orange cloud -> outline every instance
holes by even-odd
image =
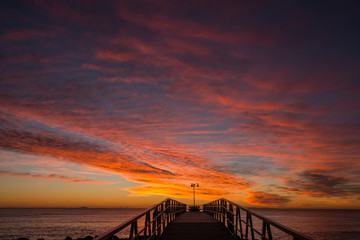
[[[143,186],[128,189],[134,193],[175,194],[188,194],[186,181],[198,181],[211,194],[248,191],[252,201],[261,203],[265,199],[281,204],[281,198],[260,193],[265,189],[272,195],[274,189],[294,198],[298,195],[319,197],[342,195],[338,188],[344,187],[346,197],[356,193],[360,164],[358,71],[352,52],[336,44],[330,47],[333,36],[343,36],[343,32],[309,38],[303,34],[303,26],[319,26],[310,22],[318,20],[318,15],[306,19],[298,18],[303,14],[291,14],[292,18],[264,26],[252,18],[261,19],[264,9],[273,4],[235,2],[229,7],[215,2],[175,3],[167,1],[146,2],[105,2],[100,9],[94,2],[80,3],[35,1],[29,15],[14,9],[1,11],[3,19],[16,16],[17,21],[4,21],[4,32],[0,40],[6,50],[0,62],[2,79],[0,89],[0,147],[26,154],[50,155],[63,161],[70,161],[117,173]],[[335,48],[344,56],[329,57]],[[325,185],[322,180],[327,178],[334,185]],[[313,34],[327,32],[325,28]],[[349,40],[342,43],[348,47]]]
[[[0,175],[3,176],[10,176],[28,178],[36,178],[50,180],[56,180],[65,181],[71,183],[82,183],[101,184],[112,184],[109,182],[104,181],[100,180],[97,180],[85,179],[74,177],[69,177],[56,174],[44,175],[37,174],[23,173],[12,172],[6,171],[1,171],[0,169]]]
[[[171,196],[182,190],[185,185],[175,184],[178,182],[195,181],[202,182],[205,186],[208,185],[209,192],[218,192],[220,188],[225,187],[243,189],[247,188],[250,183],[242,178],[230,174],[220,170],[216,170],[210,163],[206,163],[204,159],[199,159],[194,156],[183,154],[161,151],[148,146],[144,147],[134,146],[130,153],[128,148],[126,153],[111,150],[104,146],[81,140],[67,137],[44,131],[36,133],[22,132],[18,129],[16,130],[2,130],[2,137],[0,143],[2,147],[9,149],[36,154],[43,154],[52,156],[61,159],[69,160],[78,163],[88,165],[108,171],[117,172],[123,174],[127,179],[148,185],[130,191],[144,193],[148,191],[154,190],[154,186],[159,184],[163,187],[167,184],[166,189],[178,189],[172,195],[170,191],[166,192]]]

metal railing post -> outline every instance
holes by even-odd
[[[234,234],[234,219],[233,210],[233,206],[230,202],[229,204],[229,209],[227,213],[227,222],[229,230]]]
[[[150,216],[150,212],[147,212],[145,218],[145,225],[144,236],[146,239],[147,235],[147,231],[150,237],[151,235],[151,229]]]
[[[166,201],[165,203],[161,205],[161,210],[162,214],[161,215],[162,229],[160,227],[161,233],[162,233],[166,226],[166,217],[167,219],[166,210],[167,212],[166,205]]]
[[[239,226],[240,235],[240,239],[243,240],[243,231],[242,224],[241,213],[240,208],[236,206],[236,214],[237,222]],[[237,233],[236,234],[237,236]]]
[[[263,219],[262,230],[262,240],[272,240],[272,235],[270,227],[270,224],[268,223],[264,220]],[[266,232],[268,236],[266,239]]]
[[[134,236],[136,236],[137,236],[138,232],[137,221],[136,219],[135,221],[131,223],[129,238],[130,239],[134,239],[134,237],[135,237],[136,240],[138,238]]]
[[[203,205],[204,212],[205,212],[211,215],[220,222],[221,222],[226,226],[236,239],[245,240],[249,240],[250,235],[252,240],[256,239],[269,240],[273,239],[271,228],[274,228],[282,232],[287,234],[293,238],[293,240],[311,240],[311,238],[304,235],[283,225],[251,211],[251,210],[240,206],[226,199],[222,198]],[[258,220],[262,221],[262,228],[253,225],[253,216]],[[247,219],[242,219],[241,215],[241,211],[245,212],[243,215]],[[245,228],[246,229],[242,228],[244,223]],[[244,214],[246,213],[246,217]]]
[[[132,240],[138,239],[145,240],[154,240],[160,237],[160,236],[168,224],[170,222],[175,219],[178,215],[183,213],[187,209],[182,209],[185,205],[175,200],[167,199],[146,210],[142,213],[135,217],[125,222],[111,230],[98,236],[93,240],[107,240],[112,239],[114,235],[130,226],[129,239]],[[145,218],[144,227],[141,229],[138,228],[138,220],[143,217]]]

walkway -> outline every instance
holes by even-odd
[[[160,238],[160,240],[220,240],[234,240],[234,238],[224,225],[224,224],[219,222],[212,217],[202,212],[186,212],[181,215],[168,225],[164,232]]]

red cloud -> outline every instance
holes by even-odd
[[[110,182],[109,182],[98,180],[85,179],[74,177],[69,177],[56,174],[44,175],[37,174],[23,173],[12,172],[6,171],[1,171],[0,169],[0,175],[5,176],[11,176],[27,178],[32,178],[47,179],[51,179],[65,181],[71,183],[83,183],[102,184],[110,184]]]
[[[298,173],[324,170],[323,174],[346,179],[348,189],[356,187],[360,156],[358,93],[358,69],[353,56],[343,47],[332,42],[334,34],[308,37],[303,34],[304,23],[314,26],[312,18],[303,19],[290,12],[291,18],[261,25],[263,7],[273,4],[236,3],[229,8],[222,4],[197,2],[191,5],[166,1],[152,2],[105,2],[100,10],[94,2],[78,3],[37,1],[28,15],[18,11],[16,21],[4,21],[4,33],[0,39],[5,49],[1,64],[0,112],[1,146],[12,151],[48,155],[118,173],[146,185],[130,190],[134,192],[170,194],[175,188],[187,194],[185,182],[194,180],[206,183],[208,192],[226,194],[232,191],[242,191],[257,184],[269,189],[278,187],[256,179],[265,177],[286,182],[288,191],[300,194],[318,196],[322,191],[338,197],[338,193],[316,182],[322,177]],[[263,199],[272,197],[258,194],[252,196],[255,203]],[[340,56],[330,57],[336,48]],[[9,16],[5,5],[2,16]],[[348,47],[349,40],[342,43]],[[16,14],[15,8],[9,12]]]
[[[206,184],[209,191],[217,192],[222,187],[244,189],[249,186],[249,182],[239,177],[234,176],[221,170],[217,170],[210,163],[206,163],[204,159],[199,159],[194,156],[155,149],[150,146],[131,146],[135,149],[127,149],[125,153],[111,150],[104,146],[81,140],[67,137],[44,131],[36,133],[22,132],[18,129],[1,131],[3,137],[0,140],[0,146],[9,149],[36,154],[44,154],[63,159],[70,160],[77,163],[93,166],[108,171],[117,172],[122,174],[130,180],[151,185],[137,188],[130,191],[145,193],[146,190],[154,189],[151,186],[159,185],[180,190],[185,187],[176,183],[180,181],[184,182],[197,181]]]

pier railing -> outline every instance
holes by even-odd
[[[230,201],[226,199],[222,198],[203,205],[203,211],[211,215],[216,219],[221,222],[226,226],[236,239],[245,240],[253,240],[257,239],[266,240],[273,240],[273,233],[272,229],[281,232],[294,240],[310,240],[312,239],[302,234],[283,225],[258,214],[246,208],[242,207],[237,204]],[[253,220],[260,222],[260,227],[253,224]]]
[[[171,199],[166,199],[159,203],[154,206],[149,208],[142,213],[135,217],[123,223],[111,230],[95,238],[94,240],[99,240],[116,239],[115,235],[126,229],[128,229],[130,225],[129,240],[153,240],[158,239],[168,224],[172,221],[179,215],[186,212],[186,205],[175,200]],[[138,228],[140,219],[144,219],[144,226],[140,229]]]

